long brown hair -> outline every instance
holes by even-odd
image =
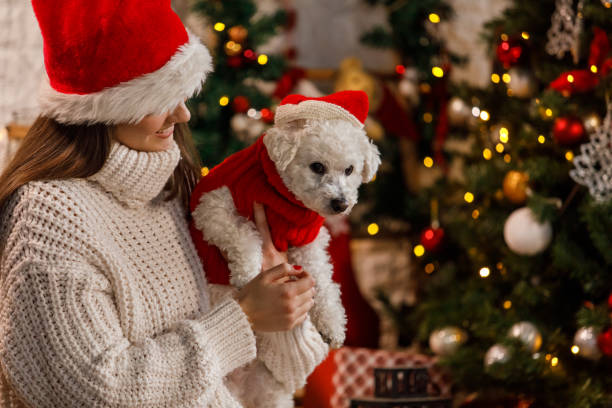
[[[40,116],[31,127],[13,158],[0,176],[0,211],[5,205],[10,196],[20,187],[31,181],[77,178],[86,178],[98,172],[107,160],[112,144],[111,127],[103,124],[83,125],[68,125],[62,124],[51,118]],[[166,187],[169,191],[166,201],[178,197],[187,209],[190,195],[201,174],[201,163],[187,124],[182,123],[175,126],[174,138],[181,151],[181,159]]]

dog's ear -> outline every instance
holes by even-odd
[[[362,139],[363,141],[364,167],[362,173],[362,182],[367,183],[371,181],[377,171],[380,164],[381,164],[380,153],[377,146],[375,145],[369,137],[366,136]]]
[[[292,160],[293,160],[298,150],[300,143],[301,124],[292,122],[279,128],[274,127],[270,129],[264,137],[263,143],[264,142],[270,158],[276,165],[277,169],[280,171],[284,171]]]

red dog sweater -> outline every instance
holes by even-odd
[[[253,203],[258,202],[264,205],[273,243],[279,251],[286,251],[289,246],[303,246],[313,241],[317,236],[325,220],[319,214],[305,207],[284,184],[267,152],[262,135],[253,145],[230,156],[211,170],[209,174],[201,179],[193,191],[190,202],[190,209],[193,213],[203,194],[227,185],[231,193],[236,209],[239,214],[254,222]],[[216,246],[208,244],[203,238],[202,232],[198,230],[192,220],[190,224],[191,235],[203,264],[208,282],[218,284],[229,284],[230,271],[225,260]]]

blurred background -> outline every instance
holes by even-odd
[[[333,236],[329,249],[348,318],[346,347],[332,351],[295,397],[297,407],[534,407],[612,408],[612,207],[611,68],[612,0],[174,0],[172,6],[185,23],[212,50],[215,67],[201,94],[189,101],[192,131],[204,164],[203,175],[230,154],[249,145],[272,124],[275,108],[282,98],[294,92],[314,97],[346,89],[365,90],[371,102],[365,130],[382,152],[383,163],[374,179],[361,188],[360,201],[349,217],[327,219],[326,224]],[[0,0],[0,170],[7,164],[38,114],[37,93],[44,71],[42,39],[28,0]]]

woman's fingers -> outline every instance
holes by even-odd
[[[253,204],[255,223],[257,228],[262,238],[264,248],[269,245],[272,245],[272,241],[270,232],[266,217],[264,208],[262,204],[256,202]]]

